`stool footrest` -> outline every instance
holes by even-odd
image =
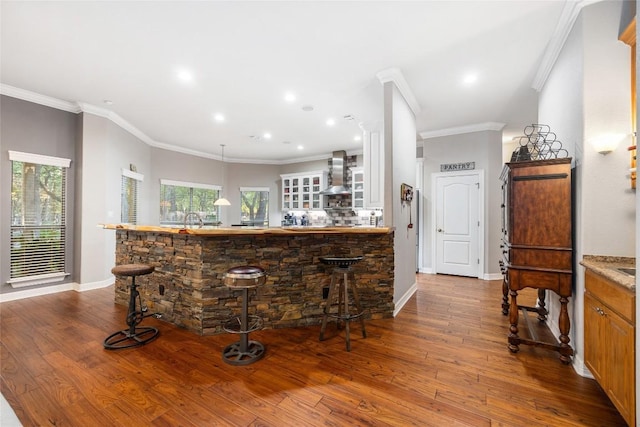
[[[257,330],[262,329],[263,324],[263,320],[261,317],[253,315],[249,315],[247,325],[243,325],[240,317],[234,317],[227,320],[223,326],[224,330],[229,333],[240,334],[244,334],[252,332]]]
[[[356,314],[341,314],[343,315],[338,314],[328,313],[328,316],[334,318],[342,320],[351,320],[359,318],[365,314],[365,310],[361,312]]]

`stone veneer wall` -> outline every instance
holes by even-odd
[[[202,335],[211,335],[223,332],[222,326],[228,318],[239,315],[241,307],[241,291],[229,291],[223,282],[223,274],[229,268],[240,265],[260,265],[269,273],[265,285],[249,291],[249,312],[263,318],[265,328],[285,328],[320,324],[324,305],[323,288],[329,285],[333,267],[322,264],[318,258],[322,256],[365,256],[361,262],[353,266],[361,300],[367,318],[379,319],[393,317],[394,259],[393,234],[354,234],[249,235],[199,236],[194,235],[124,230],[116,230],[116,264],[145,263],[156,267],[155,273],[137,278],[143,303],[153,312],[162,313],[162,319]],[[129,279],[116,277],[115,302],[122,305],[129,305]]]

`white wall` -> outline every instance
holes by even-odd
[[[412,293],[416,285],[415,277],[416,265],[416,230],[407,228],[410,218],[416,218],[416,207],[415,203],[403,205],[400,200],[400,189],[402,182],[416,188],[416,174],[415,170],[416,158],[416,133],[415,116],[393,82],[384,83],[384,118],[385,171],[392,171],[391,185],[385,187],[384,202],[385,225],[395,227],[395,239],[394,243],[395,261],[394,299],[397,310]],[[392,209],[392,215],[387,214]]]
[[[626,147],[631,144],[629,139],[622,142],[616,151],[606,156],[597,153],[587,141],[604,132],[630,132],[630,48],[617,40],[621,14],[621,2],[601,2],[583,8],[540,94],[539,111],[539,122],[549,124],[575,161],[575,252],[577,263],[586,255],[602,255],[635,256],[635,193],[630,191],[627,173],[630,159]],[[571,344],[575,351],[574,368],[581,373],[585,372],[583,357],[584,345],[583,311],[584,269],[576,263],[574,267],[576,286],[569,307],[571,322]],[[551,330],[558,334],[557,320],[559,311],[559,303],[555,295],[547,295]]]

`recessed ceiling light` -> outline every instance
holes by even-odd
[[[178,71],[177,75],[178,79],[184,82],[190,82],[193,80],[193,76],[191,72],[185,69],[182,69]]]
[[[291,92],[287,92],[284,97],[285,101],[290,103],[295,101],[296,99],[296,98],[295,94]]]
[[[272,135],[269,133],[267,132],[263,134],[263,137],[266,139],[271,139]]]
[[[314,110],[314,107],[311,105],[305,105],[301,107],[302,110],[306,112],[309,112]]]
[[[334,126],[335,124],[335,120],[331,118],[329,119],[327,119],[326,124],[328,126]]]
[[[218,114],[214,114],[214,120],[218,122],[224,122],[225,120],[225,118],[223,114],[217,113]]]
[[[298,145],[297,148],[299,150],[303,150],[304,148],[304,146],[302,145]]]
[[[470,85],[474,84],[477,80],[478,79],[478,75],[474,73],[470,73],[470,74],[465,75],[463,79],[463,83],[466,85]]]
[[[355,135],[354,137],[354,141],[361,141],[362,139],[361,135]]]

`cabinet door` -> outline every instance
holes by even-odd
[[[352,208],[357,209],[361,209],[365,207],[364,200],[364,173],[362,168],[352,168]]]
[[[604,317],[607,319],[608,345],[609,349],[605,352],[609,356],[608,365],[610,370],[605,388],[609,397],[625,420],[631,425],[636,425],[631,421],[634,415],[635,397],[635,330],[629,323],[615,313],[606,308]]]
[[[606,368],[606,360],[607,348],[605,332],[605,318],[599,313],[602,309],[601,304],[587,291],[584,297],[584,340],[585,364],[589,369],[599,383],[605,388],[603,381],[606,375],[603,375]]]

